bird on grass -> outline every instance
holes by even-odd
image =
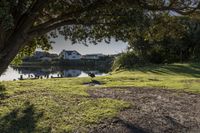
[[[92,79],[95,77],[95,74],[91,72],[89,72],[88,75],[89,76],[91,77],[91,85],[101,85],[101,83],[99,81],[95,80]]]
[[[95,74],[91,72],[89,72],[88,75],[89,76],[92,78],[91,81],[95,76]]]

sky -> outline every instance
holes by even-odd
[[[126,43],[119,41],[117,42],[113,39],[110,44],[105,43],[103,42],[96,45],[92,44],[87,44],[90,46],[86,46],[82,44],[74,44],[72,45],[71,41],[66,41],[63,37],[59,36],[58,38],[52,40],[56,43],[51,45],[53,46],[53,50],[48,51],[51,53],[60,53],[63,49],[68,50],[74,50],[78,51],[81,54],[88,54],[101,53],[106,55],[110,55],[120,53],[124,51],[126,51],[127,47],[127,43]]]

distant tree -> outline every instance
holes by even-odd
[[[184,15],[195,12],[199,7],[198,0],[168,0],[164,1],[152,0],[89,0],[1,0],[0,3],[0,75],[17,55],[18,58],[31,53],[38,47],[45,49],[51,48],[50,44],[49,37],[57,37],[57,33],[64,35],[66,39],[70,39],[74,42],[81,41],[89,41],[95,43],[104,39],[107,43],[112,36],[117,39],[126,40],[130,34],[134,34],[134,30],[129,30],[128,27],[133,26],[137,27],[140,24],[144,24],[140,13],[147,16],[147,10],[164,12],[170,10]]]
[[[150,26],[141,28],[140,33],[137,37],[133,36],[135,37],[129,39],[129,50],[140,56],[153,63],[175,62],[179,62],[197,59],[200,59],[200,53],[199,55],[200,49],[200,21],[196,19],[192,19],[188,17],[184,17],[180,16],[179,17],[169,16],[164,15],[163,21],[159,20],[162,18],[156,19],[158,18],[149,20],[154,24],[150,24],[148,25]]]

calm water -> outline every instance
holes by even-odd
[[[56,67],[8,67],[8,68],[1,77],[0,75],[0,81],[18,80],[21,76],[25,79],[27,78],[42,77],[50,77],[48,78],[55,77],[60,77],[62,74],[62,77],[88,77],[88,73],[90,72],[95,73],[96,76],[102,76],[106,75],[106,72],[101,70],[89,69],[85,70],[79,69],[81,68],[75,69],[64,68]]]

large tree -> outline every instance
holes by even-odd
[[[135,30],[126,30],[131,26],[137,27],[146,21],[142,15],[148,15],[148,10],[155,11],[160,11],[156,13],[168,11],[172,11],[183,15],[192,13],[198,11],[199,5],[198,0],[1,0],[0,3],[0,75],[17,55],[24,55],[22,54],[18,54],[19,52],[23,53],[25,51],[33,51],[36,47],[49,48],[49,37],[56,37],[58,33],[64,35],[66,39],[70,39],[74,42],[79,41],[88,41],[95,42],[104,39],[108,42],[110,37],[114,37],[118,39],[125,40],[130,34],[132,35]]]

